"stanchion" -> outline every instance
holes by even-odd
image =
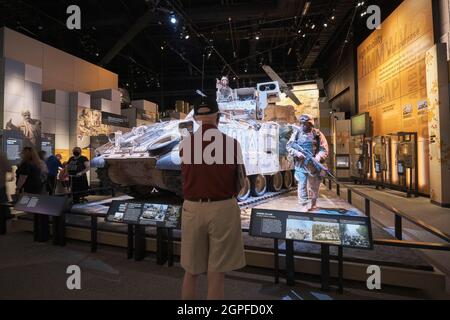
[[[278,239],[274,239],[274,283],[277,284],[279,283],[279,243]]]
[[[0,235],[5,235],[7,231],[7,221],[6,212],[7,212],[6,208],[4,204],[0,204]]]
[[[343,280],[343,267],[344,269],[343,262],[343,248],[342,246],[338,246],[338,292],[341,294],[343,294],[344,289]]]
[[[169,228],[167,230],[167,235],[168,235],[167,239],[168,247],[168,266],[171,267],[173,266],[174,262],[174,250],[173,245],[174,247],[173,238],[173,229]]]
[[[134,245],[133,240],[134,242],[134,226],[130,224],[128,225],[127,242],[127,259],[132,259],[133,257]]]
[[[286,282],[288,286],[294,286],[295,284],[295,271],[294,250],[294,241],[292,240],[286,240],[285,242],[286,252],[285,256],[286,260]]]
[[[53,245],[65,246],[65,216],[63,213],[61,216],[57,217],[56,216],[52,217],[52,241]]]
[[[91,252],[97,252],[98,242],[97,244],[97,239],[98,225],[97,216],[93,215],[91,217]]]
[[[329,291],[330,287],[330,246],[327,244],[321,244],[321,285],[322,291]]]
[[[157,228],[157,264],[159,265],[163,265],[168,261],[167,242],[166,244],[167,233],[166,235],[167,230],[166,228],[158,227]]]
[[[49,217],[45,215],[39,214],[34,214],[35,222],[35,227],[34,231],[35,235],[35,241],[38,242],[47,242],[50,238],[49,221]]]
[[[135,244],[134,243],[135,251],[134,258],[135,256],[135,261],[142,261],[145,257],[145,252],[146,248],[145,247],[145,227],[139,225],[135,225],[135,233],[134,238]]]

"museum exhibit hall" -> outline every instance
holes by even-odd
[[[236,316],[284,318],[308,300],[335,301],[450,300],[450,0],[88,0],[0,0],[0,302],[15,300],[98,300],[165,301],[169,315],[180,319]],[[199,300],[224,301],[215,308],[207,302],[195,307]]]

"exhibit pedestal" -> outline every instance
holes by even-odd
[[[3,205],[1,205],[0,210],[0,235],[5,235],[7,231],[7,224],[6,226],[7,221],[6,212],[8,212],[4,209]]]
[[[167,263],[169,267],[173,266],[174,259],[173,248],[173,229],[169,228],[163,228],[157,227],[157,265],[163,265]]]
[[[321,244],[321,290],[325,292],[330,291],[331,282],[330,263],[330,244]],[[286,263],[286,284],[289,286],[295,286],[295,278],[294,249],[294,241],[290,240],[286,240],[286,251],[285,255]],[[343,250],[342,246],[337,246],[338,250],[337,262],[338,262],[337,286],[339,294],[343,294]],[[275,283],[278,283],[278,264],[276,263],[274,268],[275,270]],[[278,249],[275,253],[275,261],[279,260]],[[274,243],[278,244],[278,240]]]
[[[134,242],[135,250],[134,255],[135,261],[142,261],[145,257],[146,253],[145,236],[145,227],[137,225],[135,225],[134,228]]]
[[[34,228],[33,232],[34,236],[34,241],[37,242],[46,242],[50,239],[49,224],[49,218],[50,217],[39,214],[34,214]]]

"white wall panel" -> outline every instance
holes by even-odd
[[[24,100],[23,96],[15,95],[7,93],[5,93],[1,95],[3,95],[4,107],[4,111],[7,112],[21,112],[24,106]]]
[[[30,81],[35,83],[42,84],[42,69],[34,66],[28,65],[25,65],[25,79],[26,81]]]
[[[4,68],[6,77],[7,76],[13,77],[25,80],[25,64],[19,61],[14,60],[9,58],[5,58],[4,63]]]
[[[5,82],[4,87],[4,92],[7,93],[17,95],[23,95],[24,89],[24,85],[25,81],[26,80],[15,77],[6,75],[4,79]]]

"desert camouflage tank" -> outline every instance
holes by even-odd
[[[132,196],[142,198],[148,196],[154,190],[165,190],[181,196],[182,186],[178,153],[183,130],[190,128],[195,131],[198,126],[190,113],[185,120],[173,120],[134,128],[129,132],[124,134],[117,132],[110,142],[96,149],[96,157],[92,161],[92,166],[97,169],[99,178],[113,185],[123,187]],[[286,144],[292,132],[291,126],[274,122],[256,121],[259,110],[257,97],[255,88],[246,88],[233,91],[236,96],[225,102],[218,101],[222,113],[219,125],[219,129],[226,134],[238,140],[241,145],[247,176],[246,184],[239,197],[241,201],[251,196],[261,196],[267,191],[279,191],[284,188],[289,188],[294,184],[292,158],[287,155]]]

